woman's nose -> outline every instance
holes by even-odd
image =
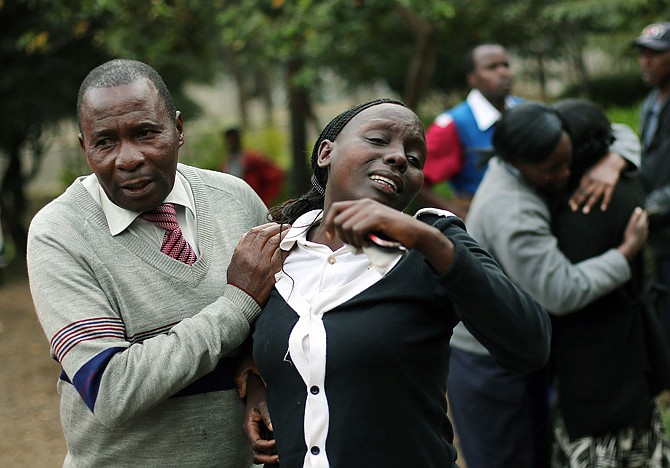
[[[387,164],[396,166],[401,173],[404,173],[407,168],[408,162],[403,148],[396,147],[394,148],[390,148],[390,150],[384,157],[384,162]]]

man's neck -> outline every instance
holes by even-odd
[[[484,96],[501,114],[504,113],[505,109],[505,97],[501,98],[497,97],[493,98],[489,96]]]

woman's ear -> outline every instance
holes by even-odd
[[[319,147],[317,161],[317,165],[322,168],[330,166],[331,155],[334,149],[335,143],[329,140],[323,140]]]

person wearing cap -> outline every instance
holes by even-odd
[[[547,312],[525,292],[507,278],[492,257],[469,236],[461,219],[448,212],[427,208],[412,216],[402,212],[421,189],[426,151],[424,129],[417,115],[398,101],[383,99],[361,104],[337,116],[324,129],[312,149],[312,190],[271,210],[274,221],[293,225],[280,247],[287,255],[271,296],[255,326],[253,355],[267,387],[268,403],[280,466],[351,468],[378,466],[393,468],[422,467],[456,467],[456,456],[445,396],[452,329],[460,320],[484,343],[501,367],[524,373],[543,366],[549,351],[550,330]],[[260,462],[277,462],[258,430],[247,432]],[[378,250],[369,239],[371,233],[398,241],[402,250]]]
[[[652,89],[641,105],[639,127],[642,143],[641,179],[647,195],[646,207],[653,212],[670,210],[670,107],[669,103],[670,91],[670,22],[658,22],[645,27],[633,43],[639,50],[639,62],[643,81]],[[653,214],[650,219],[651,227],[649,244],[654,255],[656,278],[663,286],[670,287],[670,226],[666,225],[655,226]],[[670,342],[670,294],[666,294],[660,300],[660,316],[666,336]]]

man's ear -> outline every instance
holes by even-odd
[[[317,165],[322,168],[330,166],[330,162],[332,152],[334,151],[335,143],[329,140],[323,140],[319,147],[317,161]]]
[[[469,88],[471,89],[475,89],[479,86],[478,85],[475,73],[471,72],[466,75],[466,82]]]
[[[92,168],[88,154],[86,150],[84,139],[82,133],[79,133],[78,136],[78,140],[81,148],[87,160],[87,162]]]
[[[182,115],[180,111],[176,111],[175,125],[176,125],[177,130],[179,133],[179,146],[181,147],[184,143],[184,139],[183,120]]]

